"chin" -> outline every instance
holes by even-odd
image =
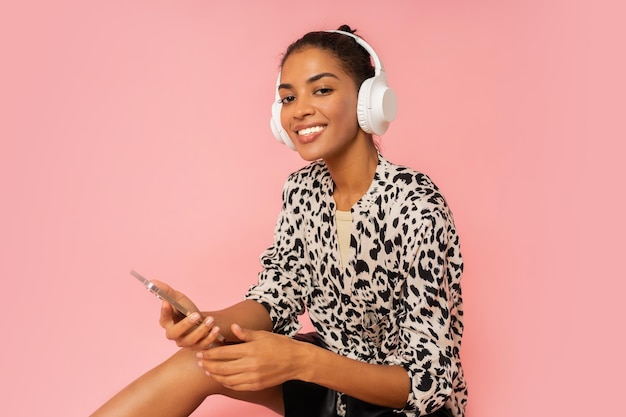
[[[321,155],[320,155],[316,153],[298,150],[297,151],[302,159],[306,161],[311,162],[321,159]]]

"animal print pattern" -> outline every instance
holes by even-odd
[[[447,203],[427,175],[390,163],[380,155],[374,179],[368,191],[351,209],[353,220],[350,247],[350,261],[344,270],[341,266],[335,222],[332,179],[323,161],[317,161],[292,174],[286,182],[283,191],[283,206],[277,222],[273,244],[260,256],[263,268],[258,281],[245,296],[268,306],[275,332],[292,336],[301,328],[297,318],[307,310],[315,329],[328,349],[346,357],[374,364],[400,365],[407,370],[411,381],[411,391],[404,411],[408,417],[426,415],[443,406],[456,417],[463,416],[467,398],[467,391],[459,356],[463,326],[463,316],[460,280],[463,268],[458,236]]]

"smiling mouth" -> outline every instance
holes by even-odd
[[[310,127],[302,129],[296,132],[299,136],[307,136],[316,133],[320,132],[325,129],[326,126],[313,126],[315,127]]]

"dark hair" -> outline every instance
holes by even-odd
[[[358,89],[365,79],[375,76],[375,70],[368,52],[351,37],[335,32],[315,31],[306,34],[288,47],[281,61],[281,69],[287,59],[292,53],[301,51],[310,47],[318,48],[332,53],[340,62],[342,67],[353,79]],[[353,34],[357,31],[352,29],[347,25],[343,25],[337,30]]]

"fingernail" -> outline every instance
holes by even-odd
[[[198,361],[197,364],[201,369],[203,366],[203,365],[202,361]]]
[[[218,334],[220,332],[220,328],[216,326],[217,327],[212,328],[211,333],[214,334]]]
[[[196,352],[196,357],[201,359],[202,357],[203,359],[203,355],[202,352],[198,351],[200,352]]]
[[[210,316],[206,318],[205,324],[206,326],[210,326],[214,321],[214,318]]]
[[[189,320],[193,323],[197,321],[200,317],[199,313],[195,312],[189,316]]]

